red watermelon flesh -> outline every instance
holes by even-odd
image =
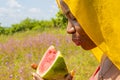
[[[40,66],[39,64],[40,68],[39,66],[39,71],[40,73],[38,74],[43,74],[49,67],[50,66],[51,66],[57,55],[57,52],[53,46],[52,46],[49,48],[48,49],[45,53],[45,55],[44,55],[42,60],[41,61]]]
[[[46,52],[45,51],[44,57],[43,55],[41,62],[40,60],[40,65],[39,63],[36,73],[37,71],[37,74],[41,75],[39,76],[46,80],[64,80],[64,77],[67,73],[68,75],[68,70],[63,57],[61,53],[59,52],[61,51],[57,51],[54,46],[50,46]]]

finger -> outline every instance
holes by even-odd
[[[70,73],[66,75],[65,76],[64,80],[72,80],[73,79],[73,75],[72,77]]]
[[[31,63],[31,67],[35,70],[37,69],[38,65],[35,63],[33,63],[32,65]]]
[[[70,74],[73,78],[75,74],[75,70],[72,70],[70,73]]]
[[[43,79],[36,73],[32,73],[33,79],[34,80],[45,80]]]

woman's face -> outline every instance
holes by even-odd
[[[94,44],[94,43],[84,31],[76,19],[72,14],[69,9],[67,5],[61,0],[60,5],[61,3],[61,8],[63,12],[67,18],[68,19],[67,32],[68,34],[72,34],[72,40],[77,46],[81,46],[83,49],[88,50],[92,49],[93,48],[97,46]]]

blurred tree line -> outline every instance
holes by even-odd
[[[61,11],[60,11],[56,14],[55,18],[53,18],[49,20],[38,20],[27,18],[19,23],[17,24],[12,24],[11,27],[7,27],[1,26],[1,22],[0,25],[0,35],[3,34],[7,35],[16,33],[17,32],[21,32],[31,30],[43,31],[48,28],[59,28],[64,29],[66,27],[67,21],[66,17],[63,15]]]

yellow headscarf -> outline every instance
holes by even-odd
[[[103,53],[107,55],[112,62],[120,69],[120,0],[64,0],[64,1],[68,6],[70,9],[72,13],[76,18],[81,25],[84,30],[88,35],[94,42],[98,47],[94,49],[93,48],[94,54],[99,61],[100,61],[101,57],[103,54]],[[57,0],[58,3],[58,5],[60,0]]]

